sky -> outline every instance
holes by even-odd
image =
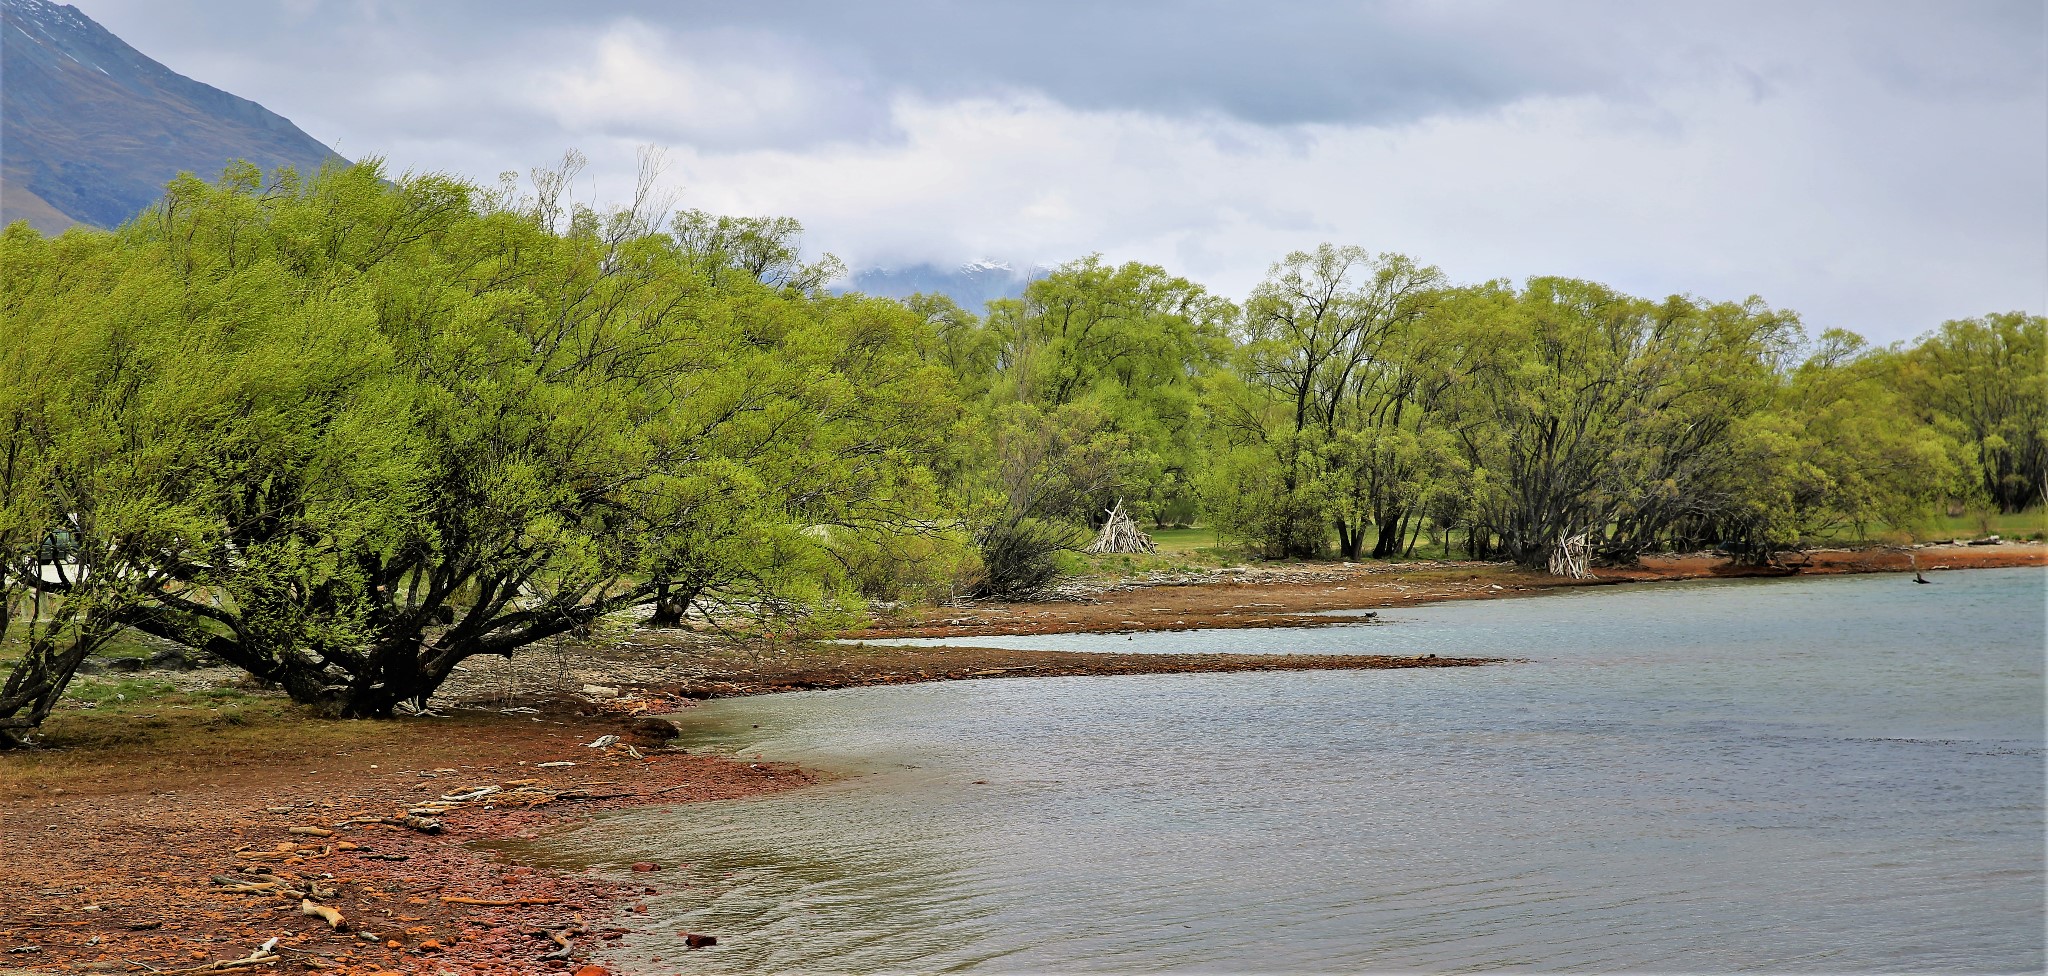
[[[1639,295],[1763,300],[1799,312],[1809,332],[1846,327],[1881,343],[1911,338],[1947,320],[2015,309],[2048,314],[2048,23],[2041,0],[1710,2],[1130,2],[877,0],[858,3],[499,0],[72,0],[79,9],[170,69],[266,105],[348,157],[381,156],[394,171],[448,171],[485,182],[552,163],[571,147],[590,158],[575,194],[599,205],[629,198],[640,146],[665,149],[665,181],[685,208],[801,220],[808,252],[832,252],[854,268],[991,259],[1048,266],[1090,254],[1157,265],[1241,298],[1287,253],[1329,242],[1408,254],[1462,282],[1566,274]]]

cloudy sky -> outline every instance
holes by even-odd
[[[83,11],[170,68],[265,104],[348,156],[382,155],[397,169],[452,171],[485,180],[548,162],[572,146],[591,157],[578,195],[601,203],[630,193],[636,146],[664,146],[684,207],[801,219],[812,251],[832,251],[855,267],[991,258],[1048,265],[1090,253],[1160,264],[1237,297],[1286,252],[1328,241],[1408,253],[1466,281],[1563,273],[1639,293],[1763,299],[1801,312],[1810,331],[1845,326],[1882,341],[1912,337],[1945,319],[2012,309],[2048,312],[2048,30],[2040,0],[1930,2],[1334,2],[715,2],[504,0],[71,0]]]

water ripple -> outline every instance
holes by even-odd
[[[1390,611],[1379,627],[1118,636],[1112,650],[1355,651],[1448,647],[1534,658],[1515,668],[991,681],[791,695],[713,704],[687,713],[690,748],[760,753],[853,772],[849,779],[798,794],[609,815],[542,854],[620,871],[639,858],[685,864],[648,903],[658,931],[629,936],[619,951],[698,972],[1646,972],[2036,972],[2044,966],[2043,572],[2022,570],[1948,574],[1940,587],[1897,586],[1892,576],[1663,587]],[[684,956],[675,929],[717,933],[720,947]],[[1088,646],[1086,636],[1023,639],[1025,646]]]

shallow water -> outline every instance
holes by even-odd
[[[1532,663],[1488,668],[994,680],[795,694],[719,702],[686,713],[686,746],[848,771],[830,785],[754,800],[631,811],[551,839],[529,855],[620,873],[635,859],[687,865],[652,876],[663,891],[621,953],[688,972],[1199,971],[2040,972],[2044,965],[2043,652],[2048,573],[2025,569],[1939,574],[1931,587],[1894,575],[1640,587],[1393,610],[1380,623],[1323,629],[975,639],[969,643],[1107,650],[1433,653],[1528,657]],[[684,954],[675,931],[718,934],[720,947]]]

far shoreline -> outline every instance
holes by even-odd
[[[1913,548],[1820,549],[1786,554],[1783,562],[1760,566],[1740,564],[1716,554],[1652,555],[1629,567],[1598,567],[1588,579],[1570,579],[1494,562],[1304,563],[1268,568],[1238,567],[1164,581],[1106,581],[1079,600],[975,603],[924,611],[914,619],[889,620],[839,637],[875,641],[903,638],[952,638],[1320,626],[1358,622],[1355,616],[1320,616],[1331,611],[1379,610],[1433,603],[1491,599],[1573,588],[1661,582],[1913,572],[1937,573],[1973,569],[2048,566],[2048,543],[2028,541],[1989,545],[1947,544]]]

